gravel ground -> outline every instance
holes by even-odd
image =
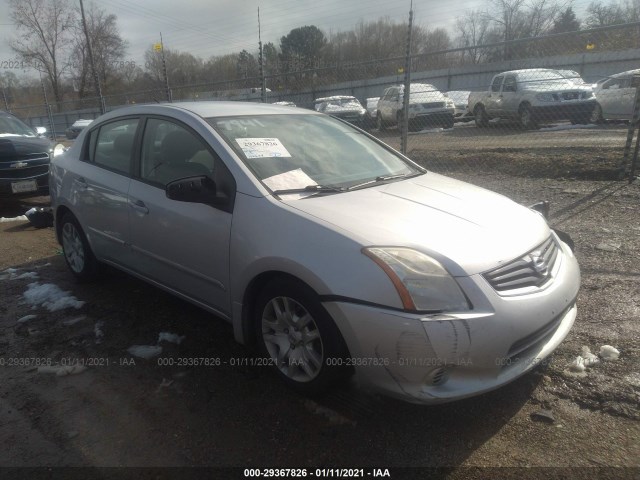
[[[162,342],[163,358],[201,357],[243,361],[252,354],[234,342],[230,326],[211,315],[127,275],[110,271],[100,284],[78,285],[67,271],[51,229],[36,230],[24,222],[0,223],[0,270],[17,267],[15,274],[34,272],[38,278],[1,279],[4,302],[0,306],[0,384],[0,466],[225,466],[280,467],[357,466],[390,468],[407,467],[451,467],[441,475],[454,478],[582,478],[637,478],[640,473],[640,268],[640,187],[594,173],[596,180],[584,180],[585,175],[558,174],[555,164],[541,153],[517,151],[478,153],[481,162],[493,162],[491,175],[469,170],[470,156],[456,165],[453,155],[442,154],[436,166],[461,179],[498,191],[526,205],[545,198],[552,204],[552,224],[573,236],[583,276],[575,327],[548,363],[509,385],[473,399],[431,407],[414,406],[375,396],[351,384],[320,399],[310,400],[285,389],[269,370],[244,365],[209,367],[159,366],[156,360],[134,360],[126,351],[132,345],[156,345],[160,331],[186,336],[180,345]],[[31,282],[53,283],[86,303],[82,307],[50,312],[24,304],[24,293]],[[31,366],[7,366],[12,358],[40,358],[69,363],[69,359],[94,359],[97,364],[76,375],[63,376],[41,373]],[[600,361],[580,379],[564,371],[586,345],[595,353],[606,343],[621,351],[618,361]],[[0,216],[15,216],[39,200],[0,205]],[[412,157],[428,165],[434,160],[432,149],[413,148]],[[556,467],[561,469],[499,470],[499,474],[474,467],[531,467]],[[568,161],[558,152],[566,168],[584,160],[585,152],[563,152],[576,157]],[[552,412],[553,420],[534,415],[542,409]],[[397,471],[392,478],[414,478],[406,471]],[[19,323],[19,319],[32,313],[38,317]]]

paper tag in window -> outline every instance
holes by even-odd
[[[280,157],[292,157],[278,138],[236,138],[236,141],[247,158]]]
[[[308,186],[316,185],[315,181],[305,173],[302,169],[299,168],[294,170],[289,171],[263,179],[263,181],[272,191],[280,190],[284,190],[300,188],[304,188]]]

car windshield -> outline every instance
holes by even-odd
[[[258,179],[272,190],[302,189],[316,185],[346,188],[370,182],[374,184],[384,178],[423,173],[424,172],[358,130],[330,117],[315,115],[262,115],[212,118],[206,119],[224,138]]]
[[[36,135],[35,131],[25,124],[19,120],[13,117],[9,116],[0,116],[0,136],[18,136],[35,137]]]

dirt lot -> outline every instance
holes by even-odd
[[[552,202],[552,224],[572,235],[583,274],[577,322],[550,362],[506,387],[473,399],[432,407],[414,406],[375,396],[350,385],[321,399],[310,400],[289,391],[267,369],[245,366],[190,367],[160,366],[156,360],[133,359],[126,351],[131,345],[156,345],[160,332],[176,333],[185,337],[179,345],[161,341],[163,358],[204,357],[242,360],[252,354],[234,342],[231,327],[215,317],[124,274],[110,272],[100,284],[78,285],[67,271],[51,229],[36,230],[24,222],[0,223],[0,271],[10,267],[17,270],[0,281],[4,300],[0,308],[0,406],[0,466],[192,466],[289,467],[352,466],[389,468],[393,478],[411,478],[424,472],[401,467],[451,467],[440,474],[456,478],[638,478],[640,463],[640,185],[611,180],[615,156],[610,150],[595,154],[591,152],[558,150],[558,162],[570,170],[561,176],[546,152],[481,150],[456,162],[455,154],[443,152],[434,165],[461,179],[498,191],[526,205],[543,198]],[[27,305],[23,294],[34,281],[55,284],[86,304],[53,312]],[[15,358],[49,359],[60,364],[75,359],[96,359],[97,364],[76,375],[60,376],[40,372],[32,365],[7,365]],[[594,352],[607,343],[621,351],[618,361],[601,361],[579,379],[564,371],[586,345]],[[1,205],[0,217],[20,215],[33,201]],[[413,145],[412,157],[428,165],[436,159],[432,150]],[[577,175],[576,161],[588,167],[604,164],[603,174]],[[542,409],[551,411],[553,421],[532,415]],[[488,471],[471,467],[519,467],[514,470]],[[555,469],[520,469],[529,466],[559,467]],[[489,168],[468,168],[476,161]],[[37,318],[17,322],[31,313]]]

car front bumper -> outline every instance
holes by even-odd
[[[468,312],[427,315],[415,314],[368,305],[345,302],[325,302],[324,305],[342,332],[350,352],[350,359],[340,360],[354,367],[359,381],[385,394],[414,403],[431,404],[447,402],[472,396],[495,389],[513,380],[543,362],[565,338],[573,325],[577,313],[575,302],[580,282],[579,267],[569,247],[561,242],[562,262],[551,283],[536,293],[510,297],[500,296],[481,275],[456,278],[475,307]],[[335,363],[338,359],[327,359]]]
[[[532,109],[533,116],[538,121],[551,121],[569,119],[581,117],[584,118],[591,115],[595,107],[596,103],[595,99],[592,100],[572,103],[563,103],[561,102],[557,104],[541,106],[534,106]]]

